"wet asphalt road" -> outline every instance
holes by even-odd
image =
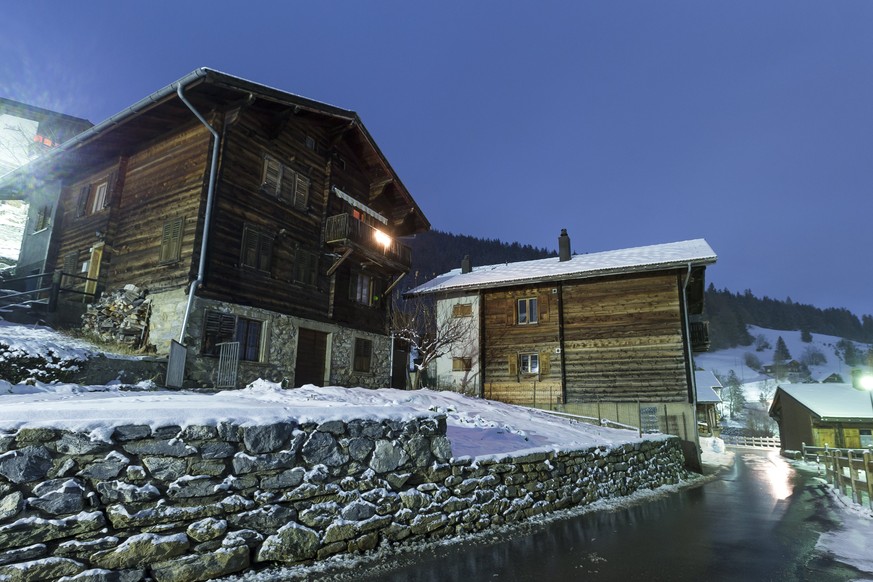
[[[358,580],[401,581],[562,581],[566,580],[773,581],[802,581],[831,582],[873,578],[814,551],[819,533],[838,529],[839,521],[831,500],[810,473],[796,471],[775,452],[736,449],[736,463],[709,483],[624,509],[594,513],[549,524],[532,533],[521,534],[497,543],[454,547],[398,559],[393,570],[371,569]]]

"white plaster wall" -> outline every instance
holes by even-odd
[[[459,294],[437,300],[437,317],[440,325],[453,319],[452,314],[454,305],[468,303],[472,305],[472,315],[466,318],[469,322],[467,333],[463,339],[455,343],[449,352],[436,359],[436,368],[437,388],[448,389],[470,395],[477,396],[481,395],[480,376],[479,332],[480,328],[480,298],[478,294]],[[472,359],[472,367],[470,371],[453,371],[453,361],[454,357],[468,357]]]

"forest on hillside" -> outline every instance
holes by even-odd
[[[705,319],[710,322],[710,337],[713,350],[751,344],[753,340],[747,329],[748,325],[781,330],[795,330],[836,336],[867,343],[873,343],[873,315],[858,316],[843,308],[818,308],[811,305],[796,303],[789,298],[783,301],[766,297],[758,298],[748,289],[741,293],[717,289],[711,282],[705,293]],[[556,251],[516,243],[506,243],[496,239],[486,239],[432,230],[403,241],[413,249],[413,268],[402,285],[405,290],[425,282],[436,276],[460,267],[463,257],[469,255],[474,266],[539,259],[557,255]]]

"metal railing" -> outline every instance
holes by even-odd
[[[77,294],[82,296],[85,301],[92,301],[98,297],[101,292],[97,286],[98,280],[80,275],[58,271],[52,272],[0,280],[0,286],[13,292],[0,295],[0,306],[6,306],[21,303],[43,303],[48,305],[47,310],[51,313],[56,310],[58,300],[61,294]],[[90,292],[78,289],[71,281],[81,281],[82,289],[87,288],[87,283],[94,283],[95,291]],[[22,288],[32,281],[36,281],[36,288],[32,289]],[[47,278],[51,280],[48,285],[43,281]]]
[[[324,242],[330,244],[348,240],[371,251],[377,252],[408,267],[411,266],[412,255],[409,247],[392,238],[377,238],[377,232],[381,232],[377,228],[356,219],[347,213],[335,215],[327,218],[325,225]]]
[[[219,348],[219,363],[216,375],[215,388],[236,388],[239,360],[239,342],[225,342],[217,344]]]

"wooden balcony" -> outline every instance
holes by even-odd
[[[696,321],[694,322],[690,322],[690,337],[692,352],[696,353],[709,351],[710,345],[708,322],[704,321]]]
[[[350,250],[359,253],[364,258],[394,271],[401,272],[408,272],[411,266],[412,258],[411,249],[374,227],[354,218],[350,214],[345,213],[328,217],[326,222],[323,242],[341,252]]]

